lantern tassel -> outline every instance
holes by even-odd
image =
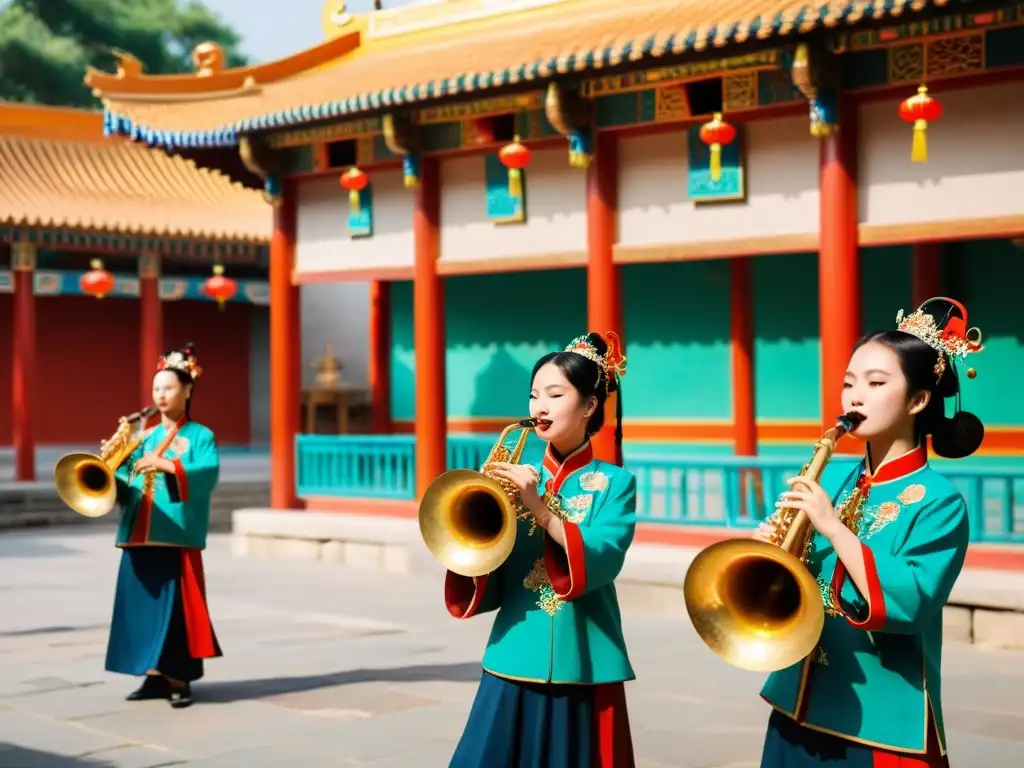
[[[721,177],[721,144],[717,143],[713,143],[710,148],[710,176],[713,181],[719,181]]]
[[[926,137],[927,125],[927,120],[919,119],[914,122],[911,160],[914,162],[927,162],[927,141]]]
[[[521,170],[517,168],[513,168],[509,170],[509,194],[514,198],[518,198],[522,196],[522,177]]]
[[[357,215],[360,213],[360,191],[353,189],[349,191],[349,200],[351,213]]]

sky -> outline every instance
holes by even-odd
[[[219,14],[243,36],[243,49],[254,61],[264,62],[284,57],[322,42],[323,34],[320,22],[321,13],[325,0],[204,0],[205,4]],[[360,12],[372,9],[373,0],[348,0],[347,11]],[[393,8],[405,4],[405,0],[384,0],[384,8]],[[257,8],[265,9],[263,13],[257,12]]]

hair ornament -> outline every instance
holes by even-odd
[[[935,366],[936,379],[941,378],[946,368],[946,357],[964,359],[967,355],[983,350],[981,330],[975,327],[967,329],[967,310],[961,303],[951,299],[940,297],[927,300],[913,313],[905,316],[902,309],[897,315],[898,330],[913,335],[933,348],[938,354],[938,360]],[[923,309],[933,301],[941,301],[950,305],[942,319],[937,322],[934,316]],[[975,378],[976,372],[972,367],[968,372],[968,378]],[[960,317],[949,312],[953,308],[959,309]]]
[[[612,375],[617,380],[626,374],[626,359],[622,352],[621,342],[617,334],[613,332],[607,332],[604,336],[607,348],[603,356],[591,342],[587,335],[577,337],[565,347],[565,351],[580,355],[594,362],[599,368],[598,384],[603,378],[607,395]]]
[[[157,372],[165,370],[174,370],[186,374],[195,382],[202,374],[202,369],[198,363],[191,345],[187,345],[180,350],[172,351],[158,360],[157,367]]]

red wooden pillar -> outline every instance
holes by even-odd
[[[33,416],[36,370],[36,307],[34,287],[36,260],[36,250],[34,245],[24,244],[14,244],[11,248],[14,290],[12,364],[12,406],[13,440],[15,456],[15,482],[30,482],[36,480]]]
[[[280,203],[274,212],[274,222],[270,248],[269,281],[270,311],[270,420],[271,462],[271,508],[283,510],[299,507],[296,492],[295,439],[299,431],[301,384],[301,335],[298,288],[293,284],[296,220],[296,196],[294,186],[287,184]]]
[[[732,258],[730,262],[731,357],[734,433],[734,447],[736,456],[753,456],[757,454],[757,435],[755,409],[755,390],[753,366],[754,343],[753,298],[751,288],[751,262],[749,258]]]
[[[160,257],[154,253],[142,253],[139,258],[140,343],[140,408],[152,403],[152,382],[158,358],[166,351],[163,347],[163,317],[159,291]]]
[[[369,294],[370,313],[369,324],[369,346],[368,375],[371,394],[371,429],[374,434],[387,434],[391,432],[390,394],[391,378],[391,284],[383,280],[370,281]]]
[[[432,481],[447,469],[446,379],[445,368],[445,310],[443,281],[436,268],[440,252],[440,167],[437,157],[423,157],[421,167],[420,182],[415,191],[414,229],[414,317],[415,381],[416,491],[419,498]]]
[[[841,400],[843,379],[854,344],[862,332],[862,306],[858,235],[857,186],[857,116],[855,107],[841,110],[839,128],[821,140],[820,156],[819,318],[821,353],[821,420],[824,429],[831,428],[842,411]],[[844,445],[843,450],[854,450],[854,445]]]
[[[931,242],[917,244],[912,255],[912,288],[913,308],[917,307],[927,299],[943,295],[942,264],[942,244],[938,242]]]
[[[587,284],[588,330],[604,334],[609,331],[616,332],[625,346],[622,324],[621,290],[619,270],[614,261],[614,246],[617,234],[618,180],[618,144],[615,136],[604,133],[597,135],[594,157],[587,170],[587,196],[586,200],[588,253]],[[607,400],[605,426],[591,439],[595,457],[621,465],[622,458],[615,445],[615,417],[617,396],[613,395]]]

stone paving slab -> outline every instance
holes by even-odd
[[[102,668],[118,556],[109,534],[92,531],[50,529],[0,535],[0,766],[147,768],[178,765],[258,768],[342,766],[385,768],[444,768],[461,733],[480,675],[479,659],[490,628],[490,616],[459,623],[443,610],[439,573],[399,574],[358,572],[321,562],[233,559],[227,537],[213,536],[206,560],[210,600],[225,657],[207,663],[207,677],[194,686],[197,704],[176,712],[164,702],[127,703],[123,697],[137,685],[135,680],[105,673]],[[757,695],[764,677],[727,666],[699,642],[685,617],[654,614],[623,599],[625,631],[638,680],[626,685],[639,768],[752,768],[758,764],[768,709]],[[946,651],[944,691],[953,765],[1020,768],[1024,751],[1024,667],[1020,654],[958,646]]]

